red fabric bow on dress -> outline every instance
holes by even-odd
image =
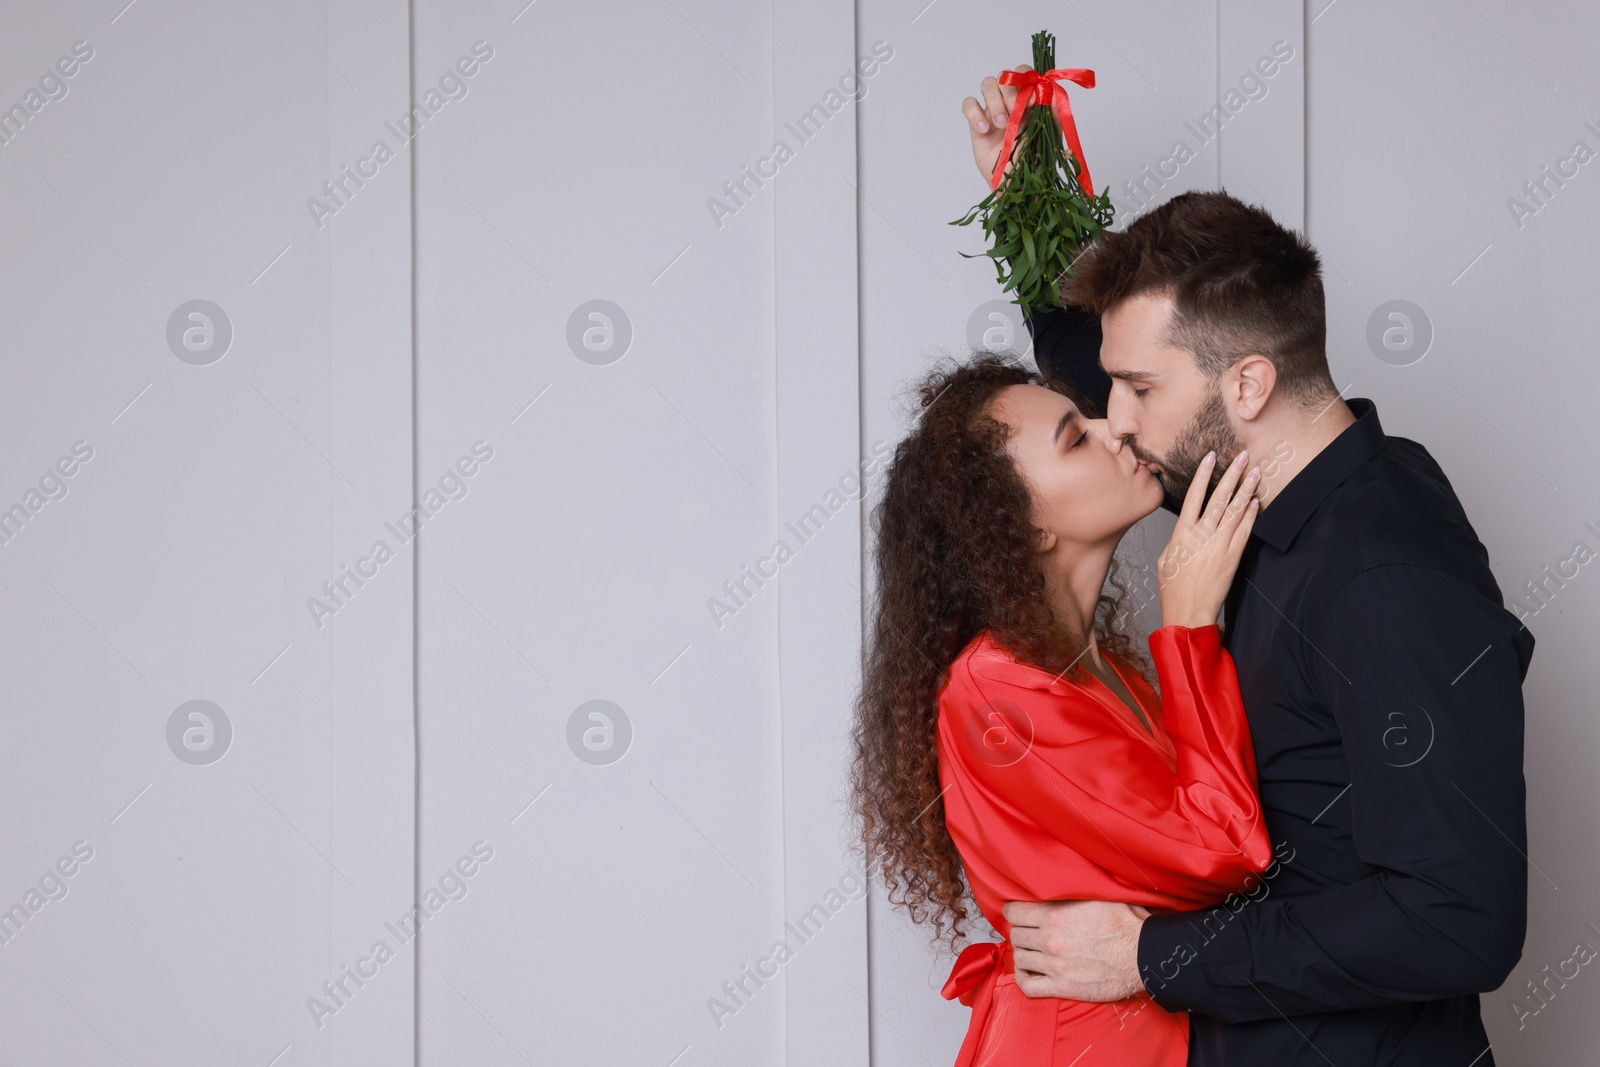
[[[946,999],[957,999],[974,1010],[957,1060],[958,1065],[974,1063],[978,1044],[982,1040],[992,1008],[996,982],[1001,975],[1014,968],[1011,943],[1007,940],[1000,942],[981,942],[970,944],[960,953],[940,993]]]
[[[1029,106],[1041,104],[1053,107],[1069,147],[1079,166],[1078,180],[1086,195],[1093,198],[1094,192],[1066,90],[1058,81],[1067,80],[1086,88],[1095,87],[1095,76],[1093,70],[1072,68],[1057,68],[1042,73],[1035,71],[1003,71],[998,78],[1000,84],[1019,86],[1019,92],[1009,117],[1004,142],[990,180],[992,189],[997,189],[1003,175],[1005,166],[1010,159],[1022,119]]]
[[[972,1006],[980,986],[992,978],[1014,967],[1010,941],[997,942],[979,942],[967,945],[959,955],[940,993],[946,999],[959,999],[963,1005]]]

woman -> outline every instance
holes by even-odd
[[[1119,598],[1105,593],[1116,547],[1128,529],[1162,503],[1162,485],[1127,448],[1113,454],[1104,421],[1084,418],[1073,401],[1011,357],[981,352],[964,365],[936,370],[921,383],[918,424],[896,450],[874,518],[877,538],[875,608],[854,736],[853,797],[869,855],[896,903],[955,946],[971,917],[966,895],[1004,940],[968,945],[943,990],[974,1009],[957,1065],[1179,1067],[1186,1061],[1188,1019],[1140,998],[1110,1005],[1027,997],[1016,987],[1003,905],[1006,900],[1116,899],[1153,910],[1203,908],[1251,885],[1271,859],[1255,793],[1254,759],[1233,666],[1214,624],[1255,517],[1259,471],[1231,462],[1202,508],[1216,460],[1208,458],[1187,496],[1173,539],[1157,564],[1163,624],[1150,638],[1159,698],[1130,639],[1118,630]]]

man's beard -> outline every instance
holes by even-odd
[[[1207,452],[1214,451],[1218,455],[1206,490],[1213,488],[1229,464],[1243,447],[1232,430],[1222,398],[1219,384],[1213,383],[1204,402],[1186,427],[1179,434],[1167,456],[1161,457],[1146,452],[1135,443],[1130,444],[1138,459],[1159,465],[1159,474],[1169,501],[1180,505]]]

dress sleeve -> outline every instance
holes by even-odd
[[[983,823],[991,847],[984,851],[1004,863],[1026,864],[1033,877],[1010,876],[1010,881],[1040,889],[1042,900],[1078,893],[1051,889],[1051,871],[1060,879],[1086,859],[1128,888],[1127,901],[1159,908],[1209,905],[1235,891],[1270,862],[1270,848],[1255,790],[1254,756],[1233,665],[1215,627],[1163,627],[1151,635],[1151,649],[1163,691],[1162,716],[1175,750],[1176,769],[1158,745],[1132,734],[1099,699],[1032,666],[996,656],[975,657],[950,715],[941,717],[941,737],[963,782],[995,816]],[[998,839],[1006,819],[1024,819],[1043,833],[1023,847]]]

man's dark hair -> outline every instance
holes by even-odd
[[[1280,225],[1269,213],[1223,192],[1187,192],[1132,222],[1123,232],[1103,231],[1079,254],[1061,288],[1062,303],[1103,313],[1127,298],[1151,292],[1172,296],[1174,308],[1164,342],[1191,351],[1201,371],[1214,379],[1244,355],[1257,352],[1273,361],[1277,371],[1277,389],[1304,403],[1336,394],[1325,355],[1326,322],[1319,256],[1303,236]]]

